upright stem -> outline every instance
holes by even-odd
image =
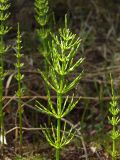
[[[22,140],[23,142],[22,133],[22,113],[21,100],[21,93],[20,93],[18,101],[19,117],[19,121],[20,131],[20,154],[22,154]],[[21,85],[19,81],[18,82],[18,88],[19,92],[21,89]]]
[[[60,160],[60,150],[59,146],[61,137],[60,135],[61,125],[61,119],[57,119],[57,138],[58,148],[56,148],[56,160]]]
[[[112,160],[116,160],[115,150],[116,152],[115,144],[115,139],[113,139],[112,150],[112,154],[113,152],[112,156]],[[113,127],[113,133],[115,133],[115,124]]]
[[[57,93],[57,112],[59,116],[59,118],[57,118],[57,141],[56,156],[56,160],[60,160],[60,148],[61,136],[60,131],[61,133],[61,116],[60,118],[61,115],[62,101],[63,98],[62,93],[58,93]],[[60,88],[61,92],[62,92],[64,82],[64,78],[62,75],[60,78]]]
[[[47,60],[44,60],[45,68],[46,76],[49,71],[49,67],[47,62],[45,61]],[[47,97],[49,94],[49,88],[47,84],[46,83],[45,88],[47,93]],[[51,123],[50,120],[50,116],[48,116],[48,125],[52,124]],[[47,52],[47,50],[44,46],[44,51]],[[44,40],[43,41],[44,43]]]
[[[17,94],[18,98],[18,105],[19,119],[20,133],[20,154],[22,154],[22,144],[23,140],[22,133],[22,125],[23,127],[22,121],[22,117],[23,111],[21,98],[22,94],[22,89],[21,82],[24,76],[24,75],[21,74],[21,69],[23,65],[21,62],[21,56],[22,58],[21,50],[22,46],[21,45],[22,39],[21,41],[21,36],[20,31],[19,24],[18,22],[18,26],[17,39],[17,48],[16,46],[17,50],[16,57],[17,57],[17,61],[16,66],[17,70],[17,74],[18,88]]]

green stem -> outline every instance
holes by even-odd
[[[22,154],[22,144],[23,140],[22,135],[22,113],[21,100],[21,93],[20,95],[18,101],[19,115],[19,119],[20,133],[20,154]],[[20,89],[21,91],[21,86],[19,81],[18,84],[18,90],[21,92]]]
[[[60,131],[61,133],[61,116],[60,118],[61,114],[61,111],[63,98],[62,93],[57,93],[57,113],[59,116],[59,118],[57,118],[57,141],[56,156],[56,160],[60,160],[60,148],[61,136]],[[60,79],[60,91],[62,92],[64,81],[64,76],[61,76]]]
[[[61,137],[60,133],[61,129],[61,120],[59,117],[57,120],[57,142],[56,155],[56,160],[60,160],[60,145]],[[61,111],[62,97],[62,95],[58,93],[57,96],[57,112],[60,117]]]
[[[61,137],[60,137],[61,123],[61,119],[57,119],[57,142],[58,148],[56,148],[56,160],[60,160],[60,149],[59,144],[60,146],[60,141]]]
[[[49,72],[49,67],[47,62],[45,61],[47,60],[44,60],[45,68],[46,76]],[[49,86],[46,84],[45,86],[47,94],[48,97],[49,94]],[[51,118],[48,114],[48,124],[50,127],[51,121],[50,120]],[[45,52],[48,50],[44,48]]]
[[[18,80],[18,106],[19,116],[19,120],[20,134],[20,153],[22,156],[22,145],[23,141],[22,132],[22,125],[23,127],[22,122],[22,115],[23,111],[21,98],[22,94],[21,87],[21,77],[19,77]],[[19,23],[18,25],[18,39],[19,41],[17,45],[17,49],[18,49],[17,53],[19,56],[20,52],[20,47],[21,49],[20,42],[20,34]],[[17,68],[17,74],[20,75],[21,75],[21,65],[20,67],[21,62],[20,61],[21,57],[18,57],[17,60],[18,67]]]
[[[115,154],[116,150],[115,146],[116,144],[115,143],[115,139],[113,139],[112,150],[112,154],[113,152],[112,156],[112,160],[116,160],[116,155]],[[115,124],[113,127],[113,133],[115,133]]]

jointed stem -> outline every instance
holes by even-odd
[[[22,58],[21,50],[22,46],[21,48],[21,41],[22,43],[21,37],[19,25],[19,24],[18,22],[18,26],[17,39],[17,48],[16,46],[17,51],[16,53],[17,63],[15,65],[17,69],[17,73],[16,78],[18,82],[18,89],[17,93],[18,101],[18,108],[19,118],[20,134],[20,154],[22,154],[22,143],[23,139],[22,134],[22,126],[23,128],[22,119],[23,110],[22,106],[22,102],[21,98],[22,94],[22,88],[21,83],[24,76],[24,75],[21,74],[21,69],[23,65],[23,63],[21,63],[21,56]]]
[[[56,160],[60,160],[60,150],[59,146],[61,137],[60,137],[61,123],[61,119],[57,119],[57,140],[58,148],[56,150]]]
[[[116,139],[113,139],[112,150],[112,160],[116,160],[116,155],[115,154],[116,150],[115,145],[116,147],[115,140]],[[115,124],[113,127],[113,133],[115,133]]]
[[[22,144],[23,140],[22,135],[22,125],[23,127],[22,122],[22,109],[21,104],[22,106],[21,101],[21,94],[19,95],[18,104],[19,115],[19,119],[20,133],[20,154],[22,154]],[[18,83],[18,88],[19,92],[21,90],[21,86],[19,81]]]
[[[61,128],[61,118],[59,117],[57,120],[57,143],[56,156],[56,160],[60,160],[60,149],[61,135],[60,136]],[[63,99],[62,93],[57,93],[57,112],[59,116],[61,116],[62,103]],[[62,92],[64,80],[64,76],[61,76],[60,79],[60,89]]]

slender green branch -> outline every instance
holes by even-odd
[[[15,55],[17,59],[17,64],[16,62],[15,66],[17,69],[17,75],[16,73],[15,77],[18,83],[18,89],[16,93],[16,94],[18,98],[18,106],[19,118],[20,134],[20,152],[22,155],[22,145],[23,141],[22,134],[22,125],[23,127],[22,120],[23,110],[21,96],[22,98],[23,93],[22,86],[22,84],[21,84],[24,77],[23,73],[22,75],[21,72],[21,68],[22,68],[24,64],[22,62],[21,64],[21,59],[23,55],[21,53],[22,46],[21,45],[22,41],[21,39],[21,35],[19,25],[18,23],[17,39],[16,53]]]

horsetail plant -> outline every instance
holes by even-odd
[[[120,136],[120,132],[117,127],[120,121],[120,119],[118,115],[120,112],[120,110],[117,106],[117,102],[115,94],[113,80],[111,75],[110,74],[111,82],[112,98],[112,99],[110,103],[109,112],[110,112],[112,116],[107,118],[110,120],[109,121],[112,126],[112,129],[110,134],[112,141],[112,152],[111,150],[112,154],[111,154],[112,156],[112,160],[116,160],[116,158],[118,154],[116,148],[116,141]]]
[[[23,55],[24,54],[21,54],[22,45],[20,44],[22,43],[20,30],[19,25],[18,23],[17,39],[16,52],[16,54],[15,55],[17,59],[17,63],[16,61],[15,66],[17,70],[17,75],[16,73],[15,77],[18,83],[18,89],[16,93],[16,95],[18,99],[18,110],[19,118],[20,134],[20,153],[22,153],[22,140],[23,142],[22,133],[22,125],[23,127],[22,122],[22,118],[23,110],[21,96],[22,98],[23,92],[22,86],[21,84],[24,77],[24,76],[21,72],[21,68],[23,67],[24,63],[21,63],[21,59]]]
[[[40,102],[37,101],[36,107],[42,112],[48,115],[53,116],[56,120],[56,124],[55,128],[51,122],[51,131],[45,124],[45,130],[42,129],[43,133],[45,136],[50,145],[54,147],[56,150],[56,160],[60,160],[60,150],[71,141],[75,134],[72,127],[68,132],[66,128],[66,123],[64,122],[63,128],[63,132],[61,132],[62,126],[61,122],[63,117],[65,117],[70,111],[74,109],[78,102],[78,99],[75,103],[74,100],[74,94],[71,99],[68,106],[67,105],[69,97],[68,95],[65,101],[63,100],[63,96],[71,90],[78,83],[81,78],[83,71],[75,78],[72,82],[68,83],[67,76],[72,72],[78,67],[81,65],[85,58],[81,58],[75,62],[74,59],[77,53],[78,49],[80,45],[81,39],[76,37],[76,35],[74,34],[68,29],[67,24],[67,17],[65,17],[65,26],[63,29],[59,29],[58,35],[55,35],[51,33],[52,39],[51,45],[49,42],[50,54],[49,67],[49,71],[48,75],[40,70],[39,71],[44,80],[48,86],[56,92],[57,98],[57,102],[56,107],[52,104],[51,98],[50,91],[48,95],[48,107],[43,106]]]
[[[9,18],[10,14],[11,13],[7,12],[10,6],[9,1],[10,0],[0,0],[0,135],[1,139],[0,142],[3,146],[4,142],[4,118],[3,103],[3,83],[6,73],[5,75],[4,66],[4,55],[7,51],[8,49],[9,48],[5,46],[4,40],[4,36],[8,33],[10,29],[6,24],[6,20]]]

